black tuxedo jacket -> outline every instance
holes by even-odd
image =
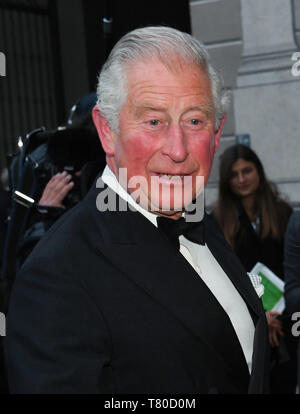
[[[268,391],[268,341],[265,315],[260,301],[245,271],[216,226],[209,218],[205,218],[206,243],[245,301],[255,324],[255,332],[252,373],[250,378],[242,350],[229,318],[202,280],[179,252],[175,251],[164,234],[138,212],[98,212],[95,201],[99,191],[94,187],[84,200],[61,218],[47,233],[27,260],[16,279],[11,298],[7,321],[6,360],[11,393],[99,393],[103,394],[134,393],[263,393]]]

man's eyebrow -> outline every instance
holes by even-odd
[[[187,113],[191,111],[200,111],[209,117],[213,115],[214,109],[214,108],[213,104],[208,103],[206,104],[201,104],[192,106],[187,108],[184,113]],[[166,108],[162,106],[153,106],[150,104],[140,104],[142,105],[135,106],[135,113],[138,115],[142,114],[148,111],[161,112],[166,112]]]
[[[208,117],[213,115],[214,110],[214,106],[211,104],[206,104],[204,105],[200,104],[188,108],[185,112],[186,113],[190,112],[191,111],[200,111],[204,113]]]
[[[135,107],[135,110],[136,114],[141,114],[148,111],[163,112],[167,111],[165,107],[155,106],[155,107],[151,105],[146,104],[144,105],[139,105]]]

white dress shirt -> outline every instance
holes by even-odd
[[[229,317],[241,345],[250,373],[251,373],[254,334],[255,328],[246,304],[233,284],[214,257],[207,245],[200,245],[190,241],[183,236],[179,236],[180,248],[180,252],[193,268],[207,286],[218,301]],[[145,216],[151,223],[157,227],[156,215],[142,208],[126,191],[119,183],[113,172],[107,165],[101,177],[104,182],[123,199],[135,208],[139,212]]]

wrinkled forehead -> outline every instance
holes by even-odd
[[[206,105],[212,113],[214,108],[210,78],[206,69],[195,63],[191,64],[181,61],[177,63],[177,67],[173,66],[171,71],[170,65],[166,65],[158,59],[151,59],[145,59],[129,66],[127,70],[127,102],[134,104],[138,101],[145,101],[145,104],[151,105],[152,98],[161,102],[179,99],[183,103],[188,100],[193,106],[200,105]]]
[[[177,53],[171,52],[167,53],[165,52],[158,56],[152,56],[144,55],[140,56],[136,59],[132,60],[128,60],[125,65],[125,69],[127,78],[135,67],[143,67],[145,70],[145,75],[147,75],[147,71],[152,69],[150,67],[161,65],[173,75],[179,75],[185,72],[190,68],[193,67],[195,71],[198,71],[205,74],[209,77],[208,69],[205,61],[193,59],[190,57],[185,57]]]

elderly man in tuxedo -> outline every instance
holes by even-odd
[[[101,71],[97,90],[98,100],[93,112],[93,118],[106,156],[107,166],[85,199],[59,220],[41,241],[23,267],[14,285],[7,322],[6,357],[10,389],[14,393],[98,393],[103,394],[146,393],[265,393],[268,388],[268,347],[267,326],[261,301],[248,276],[219,231],[207,215],[203,216],[201,199],[220,140],[228,98],[203,46],[190,35],[167,27],[148,27],[132,31],[118,41]]]

